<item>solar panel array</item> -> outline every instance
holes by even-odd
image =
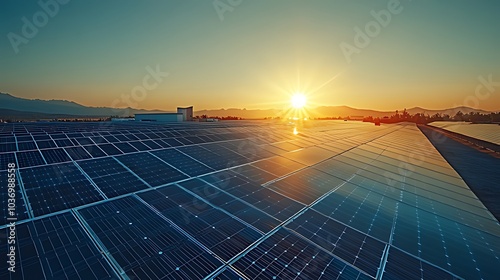
[[[375,126],[363,123],[328,121],[308,122],[293,133],[294,126],[284,123],[239,121],[214,124],[190,123],[177,124],[145,123],[64,123],[0,124],[0,180],[7,185],[7,163],[14,162],[17,166],[17,271],[11,274],[7,269],[7,245],[2,234],[0,279],[347,279],[495,279],[500,265],[500,225],[457,174],[413,124]],[[1,234],[8,233],[7,193],[2,186],[0,214]]]
[[[478,124],[466,122],[457,122],[437,121],[439,122],[434,122],[429,125],[444,129],[453,132],[468,136],[474,138],[482,140],[499,145],[500,145],[500,125],[496,124]]]

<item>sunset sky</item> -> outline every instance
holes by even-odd
[[[290,96],[296,92],[305,93],[311,106],[340,105],[381,110],[393,110],[418,106],[430,109],[440,109],[464,105],[489,110],[500,110],[500,16],[500,1],[449,0],[445,1],[402,0],[385,27],[375,22],[371,11],[387,10],[393,0],[372,1],[327,0],[241,0],[240,5],[230,6],[238,0],[121,1],[72,0],[58,8],[43,25],[43,8],[35,1],[3,0],[0,5],[1,30],[0,49],[0,91],[24,98],[65,99],[89,106],[126,107],[126,100],[137,108],[170,110],[179,105],[194,105],[196,109],[235,108],[281,108],[289,105]],[[347,59],[341,48],[342,43],[355,47],[356,26],[365,31],[366,24],[381,27],[368,43]],[[170,73],[156,84],[155,79],[148,79],[150,88],[142,98],[130,98],[134,89],[149,75],[148,68]],[[27,39],[23,34],[24,17],[33,24],[34,16],[41,26]],[[480,88],[481,98],[474,96],[480,77],[493,80],[493,86]],[[57,0],[41,0],[52,3]]]

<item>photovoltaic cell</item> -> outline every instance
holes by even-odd
[[[117,200],[111,201],[80,210],[79,211],[104,246],[123,269],[128,277],[139,279],[202,279],[222,265],[220,261],[177,230],[170,224],[152,211],[139,201],[131,197],[127,197]]]
[[[98,192],[77,168],[71,163],[61,164],[23,169],[20,171],[27,196],[33,210],[34,217],[82,205],[104,199]]]

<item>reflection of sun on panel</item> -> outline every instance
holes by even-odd
[[[306,104],[307,103],[307,99],[305,95],[300,93],[297,93],[293,95],[291,99],[291,104],[293,108],[299,109],[303,108]]]

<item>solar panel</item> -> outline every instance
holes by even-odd
[[[168,144],[168,143],[161,139],[156,139],[155,142],[162,147],[165,148],[171,147],[172,146]]]
[[[105,135],[107,136],[103,136],[108,142],[113,143],[120,142],[120,140],[116,138],[115,137],[110,135]]]
[[[322,172],[313,170],[304,170],[293,174],[281,180],[274,182],[267,186],[269,188],[305,204],[310,204],[328,192],[333,190],[343,183],[344,181],[340,179]]]
[[[174,168],[168,165],[152,155],[146,152],[141,152],[143,153],[139,153],[117,156],[116,158],[151,186],[158,186],[169,183],[181,180],[188,177]]]
[[[264,184],[273,180],[277,178],[277,176],[263,170],[252,165],[244,165],[232,170],[232,171],[239,175],[244,177],[250,181],[253,182],[260,184]]]
[[[53,148],[57,146],[53,140],[37,140],[36,143],[39,149]]]
[[[172,165],[177,167],[178,169],[192,177],[207,173],[214,171],[214,170],[194,159],[174,149],[168,149],[164,150],[153,151],[152,154],[158,157],[164,161]]]
[[[127,153],[135,152],[139,151],[132,146],[128,143],[124,142],[122,143],[115,143],[114,145],[120,150],[124,153]]]
[[[10,152],[17,151],[17,148],[16,143],[1,143],[0,146],[0,153],[6,152]]]
[[[36,167],[24,169],[20,171],[27,196],[33,210],[34,216],[39,216],[50,213],[83,205],[103,199],[99,193],[73,163],[65,163],[55,165]]]
[[[223,169],[227,168],[232,167],[230,160],[222,156],[215,153],[209,151],[199,146],[187,146],[178,148],[178,150],[191,157],[196,159],[212,169],[217,170]]]
[[[289,231],[281,228],[280,230],[266,239],[260,244],[244,255],[234,263],[234,267],[251,279],[293,279],[297,278],[304,279],[372,279],[360,271],[346,264],[340,260],[324,251],[320,248],[308,242]]]
[[[49,140],[51,139],[49,135],[45,134],[33,134],[33,138],[38,141],[41,140]],[[47,141],[47,143],[50,143],[50,141]],[[43,142],[45,141],[40,141]]]
[[[31,141],[27,142],[18,142],[17,147],[18,145],[18,150],[21,151],[32,150],[36,150],[37,148],[34,141]]]
[[[113,270],[103,255],[99,251],[75,218],[69,212],[58,215],[16,225],[16,233],[17,263],[15,273],[10,273],[4,264],[0,274],[0,279],[70,279],[74,278],[81,279],[117,279],[118,275]],[[3,264],[7,263],[7,254],[0,254],[0,260]],[[1,246],[4,252],[8,252],[8,244],[4,242]]]
[[[69,147],[74,146],[73,142],[71,140],[67,139],[56,139],[55,142],[56,143],[58,147]]]
[[[456,279],[460,279],[454,275],[444,271],[438,268],[409,255],[393,247],[391,247],[384,273],[384,279]]]
[[[277,219],[281,221],[285,221],[304,207],[305,206],[287,197],[281,195],[273,191],[234,175],[232,172],[222,172],[205,176],[201,178],[210,183],[217,188],[246,202],[256,208],[259,209]]]
[[[168,139],[161,139],[169,145],[173,147],[180,146],[184,145],[179,141],[175,139],[171,138],[166,138]]]
[[[221,266],[222,262],[206,251],[196,243],[139,201],[130,196],[122,199],[107,202],[83,209],[78,211],[82,216],[106,249],[130,278],[145,279],[170,278],[202,279],[216,269]]]
[[[123,153],[112,144],[99,144],[98,147],[107,154],[110,155],[118,155]]]
[[[297,162],[281,157],[273,157],[273,158],[257,162],[252,164],[253,165],[265,171],[275,175],[275,176],[280,177],[290,173],[296,171],[305,167],[306,166]]]
[[[16,155],[18,162],[20,168],[27,167],[36,166],[45,164],[45,161],[42,156],[41,153],[37,150],[38,151],[33,151],[17,152]]]
[[[149,148],[154,150],[162,148],[161,146],[154,141],[152,140],[146,140],[141,142],[143,143],[143,144],[149,147]]]
[[[385,245],[384,243],[366,235],[312,210],[307,211],[285,226],[291,229],[348,263],[369,275],[375,278],[384,252]]]
[[[102,151],[97,145],[87,145],[82,147],[91,155],[95,158],[98,157],[102,157],[108,155]]]
[[[229,165],[235,166],[249,162],[248,158],[246,158],[238,153],[234,152],[229,149],[225,147],[225,145],[217,143],[211,143],[209,144],[205,144],[200,147],[202,147],[219,156],[225,159]]]
[[[108,143],[104,137],[100,136],[90,136],[89,138],[91,139],[93,143],[89,143],[91,144],[95,143],[96,144],[101,144]]]
[[[221,258],[227,261],[261,237],[261,234],[242,223],[224,212],[217,209],[174,186],[169,186],[159,189],[139,194],[139,196],[176,224]]]
[[[280,224],[280,221],[268,214],[256,208],[242,200],[223,191],[199,179],[195,179],[179,183],[179,185],[191,191],[216,207],[224,210],[251,225],[262,232],[268,232]]]
[[[132,142],[128,142],[128,144],[129,144],[135,148],[136,150],[141,151],[146,151],[151,149],[140,141],[134,141]]]
[[[14,143],[16,142],[16,138],[13,136],[3,136],[5,137],[0,137],[0,144],[9,143]]]
[[[109,198],[138,191],[149,187],[138,178],[131,173],[121,165],[114,158],[101,158],[99,159],[80,161],[78,164],[92,180],[105,194]]]
[[[68,155],[74,160],[78,160],[92,158],[90,154],[82,147],[66,147],[68,148],[64,148]]]
[[[85,137],[80,137],[78,138],[74,138],[74,142],[75,141],[80,145],[90,145],[95,143],[89,138]]]
[[[71,160],[64,150],[65,149],[59,148],[55,148],[57,149],[49,149],[41,150],[43,156],[48,164],[63,162],[71,161]]]
[[[7,170],[8,168],[8,164],[11,163],[16,163],[15,153],[1,153],[0,156],[0,171]]]

